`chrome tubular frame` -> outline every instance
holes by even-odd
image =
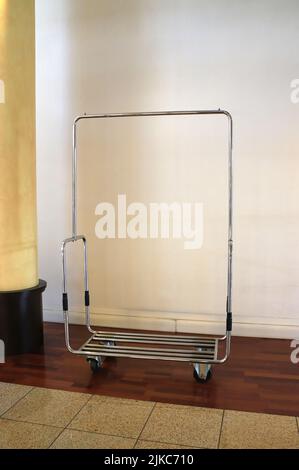
[[[79,355],[99,359],[103,356],[111,356],[132,358],[183,361],[190,362],[198,375],[203,368],[202,376],[206,377],[211,364],[224,363],[230,355],[231,334],[232,326],[232,264],[233,242],[233,122],[230,113],[224,110],[216,110],[165,111],[149,112],[140,112],[105,114],[86,114],[76,117],[73,124],[72,178],[72,237],[65,239],[62,244],[63,286],[63,304],[66,346],[70,352]],[[227,269],[226,330],[225,336],[217,338],[181,335],[174,335],[100,331],[92,330],[90,319],[90,307],[87,258],[87,242],[85,236],[77,234],[77,125],[82,120],[140,117],[185,116],[194,115],[225,115],[228,120],[228,246]],[[78,349],[73,349],[70,343],[67,280],[66,245],[82,240],[84,252],[84,287],[85,319],[87,328],[92,336]],[[162,349],[143,346],[141,344],[164,345],[185,347],[185,349]],[[225,352],[223,357],[218,358],[218,346],[220,341],[225,341]],[[194,349],[186,349],[191,345]],[[122,343],[116,347],[116,342]],[[130,346],[130,344],[137,344],[137,346]]]

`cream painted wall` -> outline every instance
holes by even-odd
[[[235,202],[234,299],[235,334],[292,338],[299,334],[299,141],[298,136],[299,106],[290,101],[290,82],[299,75],[299,3],[294,0],[278,1],[186,0],[36,0],[37,110],[37,151],[40,273],[49,283],[44,299],[46,320],[61,320],[61,284],[60,241],[71,233],[70,219],[71,185],[71,128],[73,117],[80,113],[167,109],[226,108],[232,113],[235,123]],[[79,133],[79,195],[79,228],[88,235],[90,256],[90,277],[93,319],[96,324],[184,331],[221,332],[224,327],[226,268],[226,124],[223,118],[173,118],[137,121],[82,124]],[[95,236],[95,206],[102,201],[114,202],[118,193],[126,193],[129,201],[153,202],[194,201],[204,202],[204,245],[200,251],[185,251],[181,241],[117,240],[98,240]],[[73,273],[69,288],[74,321],[82,321],[81,254],[74,248],[72,260]]]

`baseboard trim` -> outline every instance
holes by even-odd
[[[125,310],[103,309],[103,311],[91,314],[91,321],[92,325],[105,327],[150,330],[187,333],[217,334],[224,334],[225,320],[223,315],[198,315],[199,319],[194,321],[195,315],[182,315],[179,319],[177,314],[168,313],[164,316],[163,312],[129,312]],[[293,319],[281,319],[276,319],[271,323],[272,319],[254,321],[254,319],[243,318],[235,317],[233,328],[233,334],[237,336],[273,338],[290,339],[299,338],[299,324],[292,324]],[[44,309],[44,321],[63,323],[63,312],[59,310]],[[84,316],[83,312],[77,311],[70,311],[70,320],[72,324],[84,324]],[[281,323],[285,320],[285,325]]]

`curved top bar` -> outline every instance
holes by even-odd
[[[134,117],[144,117],[167,116],[194,115],[204,115],[221,114],[226,115],[232,122],[232,116],[228,111],[220,109],[214,110],[193,110],[171,111],[164,111],[142,112],[113,113],[93,114],[85,114],[77,116],[74,121],[75,126],[80,120],[87,119],[96,119],[111,118]]]

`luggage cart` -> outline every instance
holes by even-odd
[[[233,231],[233,165],[232,154],[233,124],[231,114],[224,110],[217,110],[164,111],[150,112],[140,112],[105,114],[86,114],[79,116],[73,122],[72,176],[72,236],[64,240],[62,244],[63,288],[62,300],[63,306],[66,347],[71,353],[85,357],[90,364],[91,370],[94,372],[101,368],[105,357],[124,357],[136,359],[145,359],[187,362],[193,364],[193,374],[196,381],[202,383],[206,382],[211,376],[211,365],[225,363],[230,354],[232,323],[232,257],[233,241],[232,237]],[[172,335],[149,333],[137,333],[94,330],[91,325],[90,316],[90,298],[88,280],[87,251],[87,243],[85,235],[77,235],[77,136],[78,124],[81,120],[108,119],[139,117],[182,116],[203,116],[205,115],[226,116],[228,120],[228,243],[227,276],[226,321],[226,333],[222,338],[204,336]],[[66,246],[75,242],[81,242],[84,250],[84,290],[85,320],[87,329],[91,336],[79,349],[75,349],[70,345],[67,281]],[[224,344],[224,351],[223,356],[219,357],[219,344]]]

